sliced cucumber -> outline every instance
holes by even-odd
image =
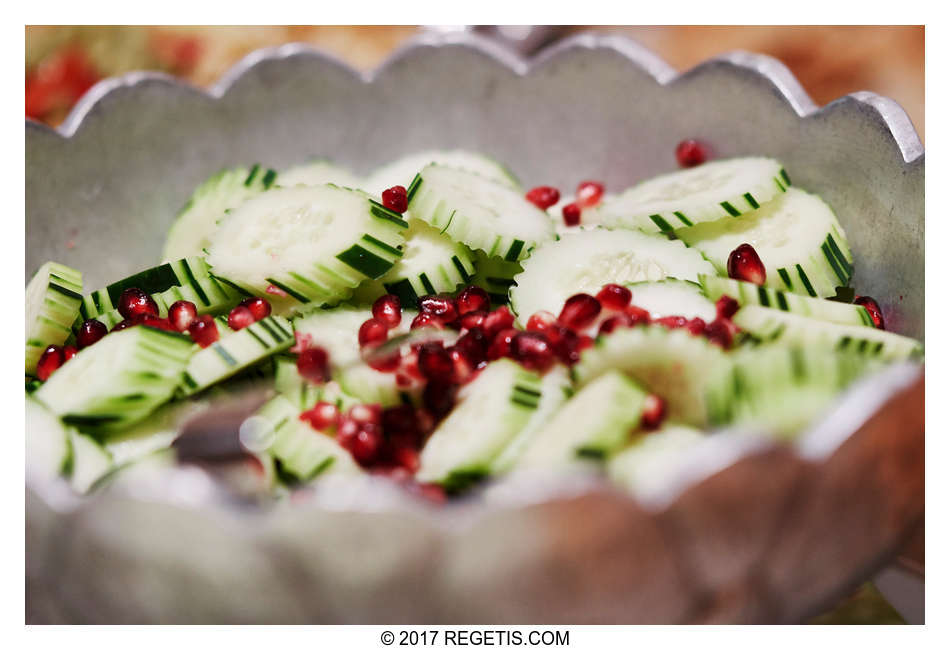
[[[208,401],[192,401],[188,400],[170,403],[162,406],[150,415],[147,419],[110,436],[105,443],[105,447],[112,457],[114,464],[120,465],[137,460],[155,452],[169,448],[178,436],[182,425],[187,420],[208,407]]]
[[[607,464],[607,475],[613,482],[640,498],[652,496],[682,461],[683,453],[706,438],[702,432],[693,428],[674,424],[665,426],[657,431],[637,436],[629,446],[612,457]]]
[[[197,255],[203,255],[219,220],[225,216],[226,211],[236,207],[249,198],[269,188],[278,176],[275,171],[255,165],[249,169],[243,167],[224,170],[209,178],[198,187],[177,217],[168,234],[163,255],[164,260],[174,260]]]
[[[182,379],[182,391],[184,395],[192,395],[245,369],[272,355],[282,352],[292,346],[295,340],[293,328],[289,321],[277,316],[268,316],[242,329],[235,331],[229,328],[225,319],[220,319],[217,324],[219,339],[207,347],[197,349],[189,361]]]
[[[329,184],[353,189],[362,187],[362,180],[349,170],[324,159],[318,159],[304,164],[292,167],[278,174],[275,185],[282,187],[294,187],[299,185],[310,186]]]
[[[297,407],[301,411],[311,408],[318,402],[328,402],[334,404],[343,412],[359,401],[345,393],[337,381],[330,381],[323,384],[315,384],[301,377],[298,371],[295,359],[291,358],[279,357],[276,361],[275,390]]]
[[[706,296],[714,302],[724,295],[731,297],[737,301],[740,306],[753,305],[777,309],[820,320],[847,325],[860,325],[874,327],[874,323],[867,311],[863,306],[823,299],[813,298],[757,285],[753,283],[734,280],[718,276],[702,275],[699,279]]]
[[[726,219],[676,231],[676,236],[701,252],[714,264],[721,275],[727,275],[727,264],[730,253],[745,242],[754,247],[766,269],[766,286],[814,297],[835,296],[837,286],[847,286],[853,272],[853,258],[843,230],[834,213],[827,204],[818,197],[796,188],[789,188],[787,192],[755,211],[734,219]]]
[[[758,208],[787,190],[789,183],[788,177],[778,160],[751,157],[720,160],[653,178],[631,188],[612,199],[605,200],[598,210],[600,221],[606,226],[631,228],[668,233],[674,229],[741,215]]]
[[[362,192],[329,185],[311,187],[277,188],[249,200],[229,213],[221,223],[210,246],[208,260],[215,275],[251,293],[262,295],[272,286],[285,293],[298,310],[303,305],[318,305],[340,301],[363,281],[383,276],[401,256],[407,223],[396,213],[371,200]]]
[[[475,251],[475,274],[472,280],[473,284],[486,290],[493,306],[507,305],[509,301],[509,291],[515,283],[514,278],[524,270],[520,263],[507,261],[500,257],[490,257],[481,251]]]
[[[668,278],[662,281],[633,283],[628,285],[633,295],[632,304],[648,311],[653,319],[669,316],[680,316],[690,319],[697,317],[709,322],[716,318],[716,306],[704,296],[700,285],[694,282]]]
[[[520,184],[510,170],[500,163],[482,154],[464,150],[430,150],[411,154],[384,165],[373,172],[366,181],[366,189],[372,195],[379,196],[384,190],[396,185],[401,185],[408,188],[417,173],[425,166],[434,163],[475,173],[516,189],[520,189]]]
[[[72,468],[71,428],[64,425],[59,418],[42,404],[28,395],[25,410],[26,464],[27,474],[43,480],[49,480],[69,474]]]
[[[25,371],[29,374],[35,373],[36,365],[45,348],[51,345],[62,345],[71,333],[71,325],[75,319],[82,300],[82,276],[80,272],[55,262],[46,262],[36,273],[26,287],[25,310],[25,333],[26,338]]]
[[[414,218],[421,219],[458,242],[485,252],[490,256],[499,256],[508,261],[524,260],[537,245],[554,239],[554,230],[547,215],[523,197],[520,191],[474,173],[434,164],[422,169],[408,188],[409,209]]]
[[[608,371],[586,385],[561,407],[526,448],[517,463],[517,468],[557,469],[575,466],[579,461],[602,460],[629,441],[633,432],[639,429],[646,393],[634,382],[618,371]]]
[[[108,335],[94,345],[83,349],[54,373],[45,384],[34,393],[35,397],[67,423],[98,433],[114,432],[142,420],[173,395],[192,352],[192,341],[184,336],[144,326],[136,326]]]
[[[422,450],[419,469],[416,476],[418,481],[443,483],[448,489],[456,490],[489,473],[492,463],[529,421],[541,398],[540,377],[509,360],[503,359],[489,364],[476,379],[462,388],[459,393],[459,402],[433,433]]]
[[[733,318],[735,324],[762,341],[809,345],[820,345],[843,352],[853,352],[887,361],[923,358],[923,347],[920,341],[890,332],[858,325],[845,325],[821,321],[779,310],[749,305],[740,309]]]
[[[89,491],[90,487],[109,472],[113,466],[113,460],[111,454],[93,438],[87,435],[71,430],[70,437],[73,453],[72,470],[70,476],[70,483],[77,492],[84,494]]]
[[[608,335],[597,338],[594,345],[583,352],[580,360],[572,369],[575,381],[578,385],[584,385],[601,375],[612,370],[620,370],[646,389],[667,400],[669,419],[703,428],[709,419],[706,395],[709,386],[720,380],[728,369],[727,355],[719,348],[701,337],[694,336],[682,329],[672,330],[656,325],[619,329]]]
[[[558,314],[567,298],[576,293],[584,292],[594,295],[607,283],[623,284],[642,281],[655,281],[670,277],[696,281],[699,274],[715,272],[713,266],[696,251],[688,248],[681,242],[636,231],[598,229],[562,235],[559,240],[539,247],[524,264],[524,271],[515,277],[516,285],[510,291],[512,306],[522,322],[538,311],[544,310]]]

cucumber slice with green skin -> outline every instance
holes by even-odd
[[[248,169],[244,167],[222,170],[199,185],[176,219],[169,232],[163,254],[163,260],[174,260],[197,255],[203,255],[217,226],[218,221],[222,219],[227,211],[240,205],[243,201],[264,191],[273,185],[277,177],[277,172],[255,165]]]
[[[515,283],[514,278],[524,270],[519,262],[510,262],[498,257],[490,257],[480,251],[475,251],[475,273],[471,283],[484,289],[488,293],[492,306],[509,305],[509,292]]]
[[[81,350],[67,363],[61,367],[33,395],[66,423],[97,434],[116,432],[145,418],[173,395],[192,352],[193,343],[185,336],[145,326],[136,326],[108,335],[94,345]]]
[[[731,297],[737,301],[740,306],[754,305],[781,310],[820,320],[847,325],[856,325],[874,327],[874,323],[867,311],[863,306],[823,299],[813,298],[757,285],[753,283],[715,276],[703,275],[699,279],[706,296],[715,303],[724,295]]]
[[[647,394],[634,382],[618,371],[608,371],[587,384],[562,406],[525,450],[518,461],[517,468],[565,469],[577,465],[580,459],[588,466],[590,460],[602,460],[629,441],[632,433],[639,428],[644,404]]]
[[[46,262],[36,273],[27,285],[25,301],[26,339],[25,370],[28,375],[35,372],[37,363],[44,350],[50,345],[62,345],[71,334],[71,324],[75,319],[82,300],[82,276],[80,272],[55,262]]]
[[[181,426],[185,421],[207,408],[209,403],[205,401],[189,401],[172,402],[160,407],[145,420],[112,435],[105,442],[105,447],[112,457],[115,465],[121,465],[138,460],[148,455],[170,447],[179,434]]]
[[[619,329],[608,335],[598,337],[593,346],[582,353],[580,361],[571,369],[576,384],[583,386],[606,372],[617,370],[629,376],[647,390],[664,398],[667,402],[669,419],[703,428],[709,420],[707,393],[709,386],[721,381],[729,366],[726,353],[702,337],[694,336],[681,329],[671,330],[658,325]]]
[[[895,333],[859,325],[846,325],[821,321],[779,310],[749,305],[740,309],[733,318],[735,324],[761,341],[797,345],[817,345],[843,352],[851,352],[887,361],[923,358],[923,346],[919,341]]]
[[[256,364],[266,358],[286,350],[293,345],[295,340],[293,328],[290,322],[278,316],[268,316],[248,326],[236,331],[229,329],[226,319],[217,319],[217,326],[220,339],[205,348],[197,348],[189,361],[182,379],[182,394],[192,395],[237,373]]]
[[[422,169],[408,188],[409,210],[414,218],[419,219],[472,249],[482,250],[490,256],[499,256],[508,261],[517,261],[526,258],[536,246],[554,238],[554,229],[546,213],[525,199],[520,191],[470,172],[433,164]]]
[[[689,281],[668,278],[657,282],[632,283],[627,285],[633,295],[632,304],[648,311],[653,319],[669,316],[680,316],[690,319],[698,317],[709,323],[716,318],[716,306],[705,297],[699,284]]]
[[[649,232],[670,233],[679,228],[722,219],[736,217],[760,207],[786,191],[790,183],[786,173],[778,161],[768,158],[751,157],[720,160],[653,178],[631,188],[611,199],[605,200],[597,209],[599,221],[610,227],[636,228]]]
[[[398,214],[385,208],[362,192],[329,185],[311,187],[277,188],[249,200],[230,212],[220,224],[209,249],[208,261],[215,276],[256,295],[265,295],[270,286],[285,292],[297,311],[303,306],[317,306],[338,301],[346,297],[364,280],[382,277],[400,257],[408,224]]]
[[[716,267],[720,275],[726,276],[729,254],[744,242],[752,245],[766,268],[766,287],[816,297],[835,296],[837,286],[847,286],[853,273],[853,258],[843,230],[834,213],[821,198],[796,188],[789,188],[787,192],[755,211],[736,218],[725,219],[675,231],[676,236],[705,255]]]
[[[34,476],[43,480],[49,480],[70,474],[72,466],[72,447],[70,434],[71,428],[64,425],[58,417],[38,401],[28,396],[26,400],[25,416],[26,454],[26,469],[28,476]]]
[[[73,452],[72,470],[69,478],[71,486],[79,493],[84,494],[90,490],[91,486],[108,473],[113,468],[113,460],[111,455],[106,449],[90,436],[71,430],[69,435]]]
[[[277,396],[264,405],[256,415],[272,429],[262,438],[271,441],[267,448],[268,453],[281,463],[283,470],[302,481],[310,481],[320,474],[327,473],[360,473],[359,469],[348,452],[339,445],[333,437],[317,431],[298,418],[299,412],[291,402],[282,396]]]
[[[299,185],[310,186],[332,184],[339,187],[354,188],[362,187],[362,180],[349,170],[324,159],[318,159],[304,164],[292,167],[279,173],[277,177],[275,185],[281,187],[294,187]]]
[[[682,463],[682,454],[706,438],[702,432],[693,428],[674,424],[665,426],[657,431],[636,436],[630,445],[609,459],[606,469],[608,478],[613,482],[639,498],[646,498],[656,494],[657,489],[663,486],[667,478]]]
[[[562,235],[560,239],[540,247],[523,263],[524,271],[515,277],[516,286],[510,290],[511,304],[523,324],[534,313],[543,310],[559,314],[566,299],[577,293],[584,292],[594,295],[607,283],[627,284],[633,282],[661,280],[669,276],[696,282],[699,274],[714,273],[715,269],[698,251],[687,248],[682,242],[640,232],[623,230],[612,231],[598,228]]]
[[[478,377],[459,391],[458,403],[432,434],[421,452],[419,469],[416,476],[418,481],[442,483],[449,490],[458,490],[489,473],[493,462],[518,433],[526,426],[537,407],[541,396],[540,377],[510,360],[502,359],[489,364]]]
[[[520,191],[520,183],[511,171],[502,164],[482,154],[463,150],[431,150],[410,154],[380,167],[371,174],[365,184],[367,191],[374,196],[380,196],[383,191],[398,184],[408,188],[417,173],[427,165],[434,163],[478,174]]]
[[[318,402],[326,402],[334,404],[342,412],[360,402],[344,392],[338,382],[330,381],[323,384],[316,384],[305,379],[298,373],[295,358],[280,357],[276,359],[275,390],[291,402],[301,411],[311,408]]]

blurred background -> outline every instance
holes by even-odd
[[[135,70],[157,70],[179,76],[201,87],[213,84],[239,59],[258,48],[301,41],[329,51],[359,69],[373,69],[406,40],[431,27],[414,26],[27,26],[25,60],[26,116],[53,125],[59,124],[82,94],[100,79]],[[651,49],[680,71],[687,69],[712,56],[736,49],[765,53],[784,61],[819,106],[851,92],[868,89],[897,100],[905,109],[924,140],[924,28],[920,26],[562,26],[552,33],[559,36],[588,32],[627,35]],[[902,619],[870,582],[866,583],[826,613],[814,619],[812,623],[903,623]],[[910,547],[910,555],[923,562],[923,537],[919,534]]]

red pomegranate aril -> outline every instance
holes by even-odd
[[[136,325],[140,324],[139,320],[128,319],[124,319],[112,327],[111,332],[117,332]]]
[[[729,321],[720,317],[707,324],[704,334],[710,342],[727,350],[731,347],[734,333],[735,326]]]
[[[287,297],[290,295],[285,291],[276,285],[270,284],[266,287],[265,292],[269,294],[280,297]]]
[[[93,319],[89,319],[82,323],[76,335],[77,344],[79,348],[84,348],[97,342],[108,333],[108,329],[106,325],[100,321]]]
[[[580,225],[581,219],[581,207],[576,203],[572,202],[567,204],[562,207],[562,217],[565,225],[571,227]]]
[[[68,345],[63,348],[64,361],[68,361],[74,357],[78,353],[78,348],[72,345]]]
[[[458,351],[470,362],[473,367],[478,365],[486,360],[486,354],[488,343],[484,334],[480,329],[470,330],[460,337],[454,344],[453,349]]]
[[[189,301],[180,300],[173,303],[168,310],[168,318],[176,330],[183,333],[187,331],[192,322],[197,318],[197,308],[195,304]]]
[[[656,319],[654,323],[665,326],[670,329],[686,328],[688,322],[686,318],[681,316],[674,315],[672,316],[667,316]]]
[[[425,406],[435,418],[440,418],[449,412],[454,406],[457,387],[450,383],[446,382],[429,382],[424,389],[422,399]]]
[[[705,162],[707,158],[707,152],[705,146],[697,140],[691,139],[680,141],[676,148],[675,153],[678,164],[683,168],[692,168]]]
[[[692,319],[691,319],[685,324],[685,328],[693,335],[700,335],[704,334],[707,324],[703,319],[697,317]]]
[[[377,345],[386,341],[388,337],[388,328],[380,321],[374,318],[370,318],[361,325],[358,332],[358,341],[360,346],[364,347],[368,345]]]
[[[451,380],[455,384],[460,385],[465,383],[470,380],[475,372],[477,364],[472,362],[463,351],[453,347],[449,351],[449,355],[453,365],[453,372]]]
[[[524,197],[540,209],[546,210],[557,203],[560,199],[560,193],[558,189],[550,186],[537,186],[528,191]]]
[[[408,199],[406,187],[400,185],[396,185],[387,189],[382,192],[382,200],[383,206],[402,215],[407,210],[408,204]]]
[[[490,307],[490,299],[488,294],[483,288],[476,286],[468,286],[459,293],[455,300],[455,306],[459,315],[464,315],[471,312],[480,311],[487,311]]]
[[[299,419],[306,422],[313,428],[319,431],[325,431],[335,429],[339,426],[341,415],[337,406],[331,403],[322,401],[316,403],[313,407],[303,412],[299,415]]]
[[[372,306],[372,313],[374,318],[390,329],[397,327],[401,321],[401,304],[397,295],[391,294],[387,294],[377,299]]]
[[[336,434],[336,439],[340,445],[349,450],[352,442],[361,429],[361,424],[345,416],[340,417]]]
[[[302,351],[297,357],[296,364],[298,374],[309,381],[320,384],[330,380],[331,376],[329,365],[329,355],[325,349],[318,347],[313,347]]]
[[[753,247],[747,243],[743,243],[730,253],[727,263],[728,276],[733,279],[746,281],[761,286],[765,284],[766,278],[766,271],[764,265]]]
[[[654,394],[649,394],[645,399],[641,419],[641,428],[648,430],[655,430],[661,425],[665,418],[666,414],[666,401],[661,397]]]
[[[393,459],[398,466],[408,471],[410,475],[415,474],[419,467],[419,453],[414,449],[410,447],[397,447],[393,452]]]
[[[563,363],[567,365],[572,365],[580,360],[580,338],[577,333],[570,329],[561,325],[557,324],[549,328],[546,333],[546,337],[556,357]]]
[[[647,310],[634,305],[630,305],[623,311],[626,315],[630,316],[633,321],[630,325],[649,324],[651,321],[651,315]]]
[[[557,322],[557,317],[551,312],[542,310],[535,313],[530,316],[525,327],[526,331],[542,332],[542,333],[546,331]]]
[[[251,310],[247,307],[240,305],[231,310],[228,316],[228,324],[231,329],[236,331],[244,328],[256,322],[256,320]]]
[[[362,465],[370,465],[376,460],[383,445],[382,436],[378,426],[370,424],[362,426],[358,432],[350,441],[349,451],[355,460]]]
[[[561,312],[558,318],[559,322],[566,326],[576,330],[585,328],[592,324],[600,313],[601,309],[601,305],[599,301],[589,294],[582,293],[574,295],[567,299]]]
[[[440,319],[428,313],[419,313],[413,320],[410,326],[411,331],[417,329],[424,327],[432,327],[440,330],[444,329],[444,325]]]
[[[368,424],[372,424],[379,425],[382,420],[382,408],[380,404],[356,404],[349,409],[347,413],[347,417],[361,425]]]
[[[382,410],[381,417],[381,425],[386,436],[399,442],[401,444],[409,444],[408,438],[414,440],[418,433],[418,426],[415,409],[411,405],[403,404]]]
[[[488,312],[483,310],[478,310],[474,311],[470,311],[459,317],[458,323],[461,330],[471,330],[481,328],[483,324]]]
[[[428,314],[436,318],[446,325],[456,320],[458,313],[453,298],[446,294],[437,294],[420,297],[418,301],[418,305],[421,313]]]
[[[366,364],[375,370],[388,373],[395,372],[399,369],[401,362],[401,354],[399,349],[394,349],[382,355],[376,351],[372,351],[365,358]]]
[[[612,283],[604,285],[602,289],[597,293],[596,298],[600,303],[604,309],[619,311],[626,309],[632,300],[632,292],[626,287]]]
[[[156,316],[160,313],[157,305],[152,297],[140,289],[131,287],[124,290],[120,295],[117,307],[118,311],[124,318],[128,319],[138,315],[150,314]]]
[[[267,317],[271,314],[272,310],[270,303],[263,298],[257,297],[249,297],[241,301],[238,305],[248,308],[254,317],[255,322]]]
[[[862,306],[863,306],[868,313],[875,327],[882,330],[886,329],[882,311],[875,299],[869,296],[857,296],[853,303]]]
[[[722,295],[717,301],[715,306],[717,315],[719,318],[731,319],[738,310],[740,306],[737,300],[727,295]]]
[[[604,185],[598,182],[588,180],[580,183],[577,188],[576,193],[576,202],[582,208],[589,208],[595,206],[600,202],[605,190]]]
[[[296,331],[294,333],[295,339],[295,343],[288,351],[295,354],[298,354],[311,347],[312,347],[312,335]]]
[[[516,329],[510,328],[502,330],[496,334],[486,352],[486,356],[487,360],[491,361],[511,356],[511,344],[513,339],[520,331]]]
[[[448,350],[444,349],[440,344],[428,344],[423,346],[419,349],[418,356],[419,369],[424,376],[431,381],[451,381],[454,370],[454,364]]]
[[[482,324],[482,328],[487,338],[494,340],[498,332],[511,328],[513,326],[515,318],[507,306],[501,306],[488,314]]]
[[[65,361],[65,355],[62,347],[58,345],[50,345],[44,351],[37,362],[36,377],[42,381],[46,381]]]
[[[203,348],[208,347],[219,339],[219,334],[214,318],[206,314],[195,319],[189,327],[188,331],[193,341]]]
[[[166,331],[175,332],[177,331],[169,319],[165,318],[160,318],[150,314],[146,314],[138,320],[138,324]]]
[[[629,315],[625,313],[621,313],[610,317],[602,321],[598,330],[598,334],[609,334],[621,327],[630,327],[635,324],[634,319]]]
[[[554,352],[546,337],[539,333],[533,332],[520,332],[513,337],[511,344],[511,353],[513,358],[527,368],[543,372],[549,369],[556,361]]]

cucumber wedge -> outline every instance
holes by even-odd
[[[704,433],[696,429],[675,424],[666,426],[656,431],[636,436],[630,445],[612,457],[607,464],[607,475],[611,481],[640,498],[648,498],[664,485],[665,480],[681,462],[683,453],[705,439]]]
[[[95,483],[112,469],[113,465],[112,456],[106,449],[90,436],[71,430],[70,439],[73,452],[72,468],[69,480],[73,489],[82,494],[87,493]]]
[[[408,188],[416,174],[425,166],[434,163],[471,172],[516,189],[520,191],[520,184],[515,176],[502,164],[482,154],[464,150],[430,150],[407,155],[377,169],[368,178],[365,185],[368,192],[378,197],[384,190],[396,185],[401,185]]]
[[[784,311],[750,305],[739,309],[733,320],[737,325],[762,341],[796,345],[816,345],[844,352],[852,352],[886,361],[923,358],[923,345],[914,339],[874,328],[857,325],[846,325],[820,321]]]
[[[716,267],[720,275],[727,276],[727,264],[730,253],[743,243],[752,245],[766,268],[766,287],[816,297],[836,296],[836,287],[848,285],[853,272],[853,258],[843,230],[834,213],[822,199],[797,188],[789,188],[787,192],[757,210],[740,216],[677,230],[676,236],[705,255]]]
[[[341,187],[357,189],[362,186],[362,180],[349,170],[324,159],[318,159],[304,164],[292,167],[279,173],[276,180],[275,185],[280,187],[311,186],[331,184]]]
[[[515,284],[514,278],[524,270],[520,262],[509,262],[500,257],[490,257],[481,251],[475,251],[475,273],[471,283],[486,290],[493,306],[509,305],[509,291]]]
[[[787,190],[789,183],[788,176],[778,161],[768,158],[753,158],[720,160],[653,178],[631,188],[613,198],[605,200],[597,210],[600,222],[610,227],[636,228],[649,232],[671,232],[677,228],[738,216],[758,208]]]
[[[662,281],[634,283],[627,285],[633,295],[632,304],[648,311],[653,319],[669,316],[680,316],[690,319],[699,317],[708,323],[716,318],[715,304],[711,302],[703,295],[702,288],[694,282],[668,278]]]
[[[80,272],[55,262],[46,262],[36,273],[26,287],[25,324],[26,340],[25,370],[28,375],[35,372],[37,363],[45,348],[51,345],[62,345],[71,333],[71,325],[76,318],[82,299],[82,276]]]
[[[208,257],[214,275],[250,293],[264,296],[270,287],[286,293],[296,311],[305,306],[318,306],[343,300],[363,281],[382,277],[401,256],[407,225],[400,215],[385,208],[361,192],[329,185],[312,187],[276,188],[249,200],[229,213],[213,236]]]
[[[51,480],[61,476],[67,476],[72,468],[71,427],[65,426],[59,418],[42,404],[31,397],[27,395],[25,410],[26,466],[27,475],[36,477],[43,480]]]
[[[434,164],[422,169],[408,188],[409,210],[414,218],[420,219],[470,248],[482,250],[490,256],[499,256],[508,261],[517,261],[526,258],[536,246],[554,238],[554,230],[547,214],[526,200],[520,191],[474,173]]]

